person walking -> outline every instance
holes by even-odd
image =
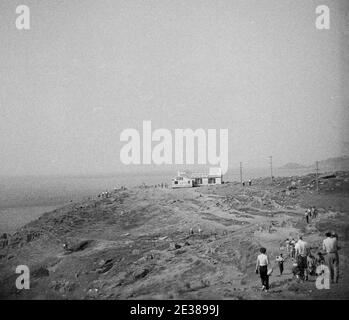
[[[291,252],[291,257],[294,258],[295,258],[295,246],[296,242],[294,238],[292,238],[291,242],[290,240]]]
[[[315,275],[316,267],[315,257],[311,254],[310,253],[307,257],[307,267],[308,275],[313,275],[311,276]]]
[[[286,246],[286,252],[289,253],[290,251],[290,240],[287,238],[285,242]]]
[[[256,268],[256,272],[257,274],[259,273],[261,279],[262,285],[262,290],[266,292],[268,292],[269,288],[269,277],[268,272],[269,260],[267,255],[266,254],[266,248],[262,248],[264,247],[260,248],[260,253],[257,258]]]
[[[300,270],[301,276],[302,279],[306,281],[308,280],[308,276],[307,267],[308,267],[307,262],[307,257],[309,254],[309,248],[307,243],[303,240],[302,236],[299,236],[299,239],[295,246],[296,256],[298,266]]]
[[[280,273],[280,277],[282,275],[284,268],[284,259],[282,253],[280,253],[280,255],[276,257],[276,261],[278,264]]]
[[[326,237],[323,241],[323,249],[326,253],[325,258],[325,263],[329,269],[331,278],[331,283],[338,283],[339,273],[339,264],[338,247],[337,238],[334,236],[329,232],[328,231],[325,235]]]
[[[317,208],[314,206],[313,209],[313,217],[316,218],[317,218],[318,212]]]
[[[307,224],[309,224],[309,221],[310,211],[308,208],[305,212],[305,216]]]

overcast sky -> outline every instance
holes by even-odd
[[[258,167],[268,165],[268,156],[272,155],[276,165],[291,162],[310,164],[314,161],[349,153],[348,143],[349,69],[349,6],[346,0],[331,1],[277,0],[215,0],[210,1],[144,0],[140,1],[94,0],[74,1],[70,0],[32,1],[0,0],[0,174],[82,174],[124,171],[125,167],[120,161],[120,132],[131,127],[141,130],[143,120],[151,120],[153,128],[229,129],[229,169],[238,166],[239,161]],[[16,7],[19,3],[28,5],[31,11],[31,29],[19,31],[15,27]],[[315,7],[324,3],[330,7],[330,30],[317,30],[315,26]]]

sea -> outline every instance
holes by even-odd
[[[171,179],[176,175],[177,171],[163,171],[126,173],[102,175],[80,176],[8,176],[0,177],[0,234],[5,233],[13,233],[19,228],[46,212],[52,211],[71,202],[79,202],[95,196],[104,191],[109,190],[123,186],[128,187],[138,186],[143,184],[152,185],[163,183],[171,184]],[[281,169],[273,168],[273,174],[275,177],[280,176],[298,176],[314,172],[315,171],[306,168],[298,169]],[[243,176],[245,180],[263,177],[267,177],[271,175],[270,168],[259,168],[255,169],[243,169]],[[240,169],[235,170],[229,170],[224,177],[223,181],[240,181]]]

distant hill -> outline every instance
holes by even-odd
[[[319,169],[322,171],[342,171],[349,170],[349,156],[345,154],[345,156],[338,157],[334,157],[319,161],[318,160]],[[281,169],[298,169],[315,168],[315,163],[307,166],[301,164],[290,162],[278,168]]]
[[[321,170],[325,170],[325,169],[338,171],[345,170],[349,170],[349,156],[345,155],[345,156],[329,158],[325,160],[319,161],[319,167]]]
[[[292,162],[288,163],[278,168],[281,169],[301,169],[306,168],[306,166],[296,163],[295,163]]]

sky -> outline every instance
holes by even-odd
[[[229,168],[238,167],[240,161],[252,167],[268,166],[271,154],[275,165],[296,162],[307,164],[334,156],[349,154],[348,128],[349,86],[349,2],[345,0],[217,0],[213,1],[161,0],[83,0],[20,1],[0,0],[0,175],[89,174],[136,170],[135,166],[125,166],[120,160],[120,151],[125,142],[120,141],[120,133],[127,128],[135,128],[141,132],[143,120],[151,120],[153,129],[164,128],[172,130],[179,128],[229,129]],[[324,4],[330,8],[330,30],[319,30],[315,27],[316,7]],[[26,4],[30,9],[30,30],[17,30],[15,23],[17,17],[16,6]]]

